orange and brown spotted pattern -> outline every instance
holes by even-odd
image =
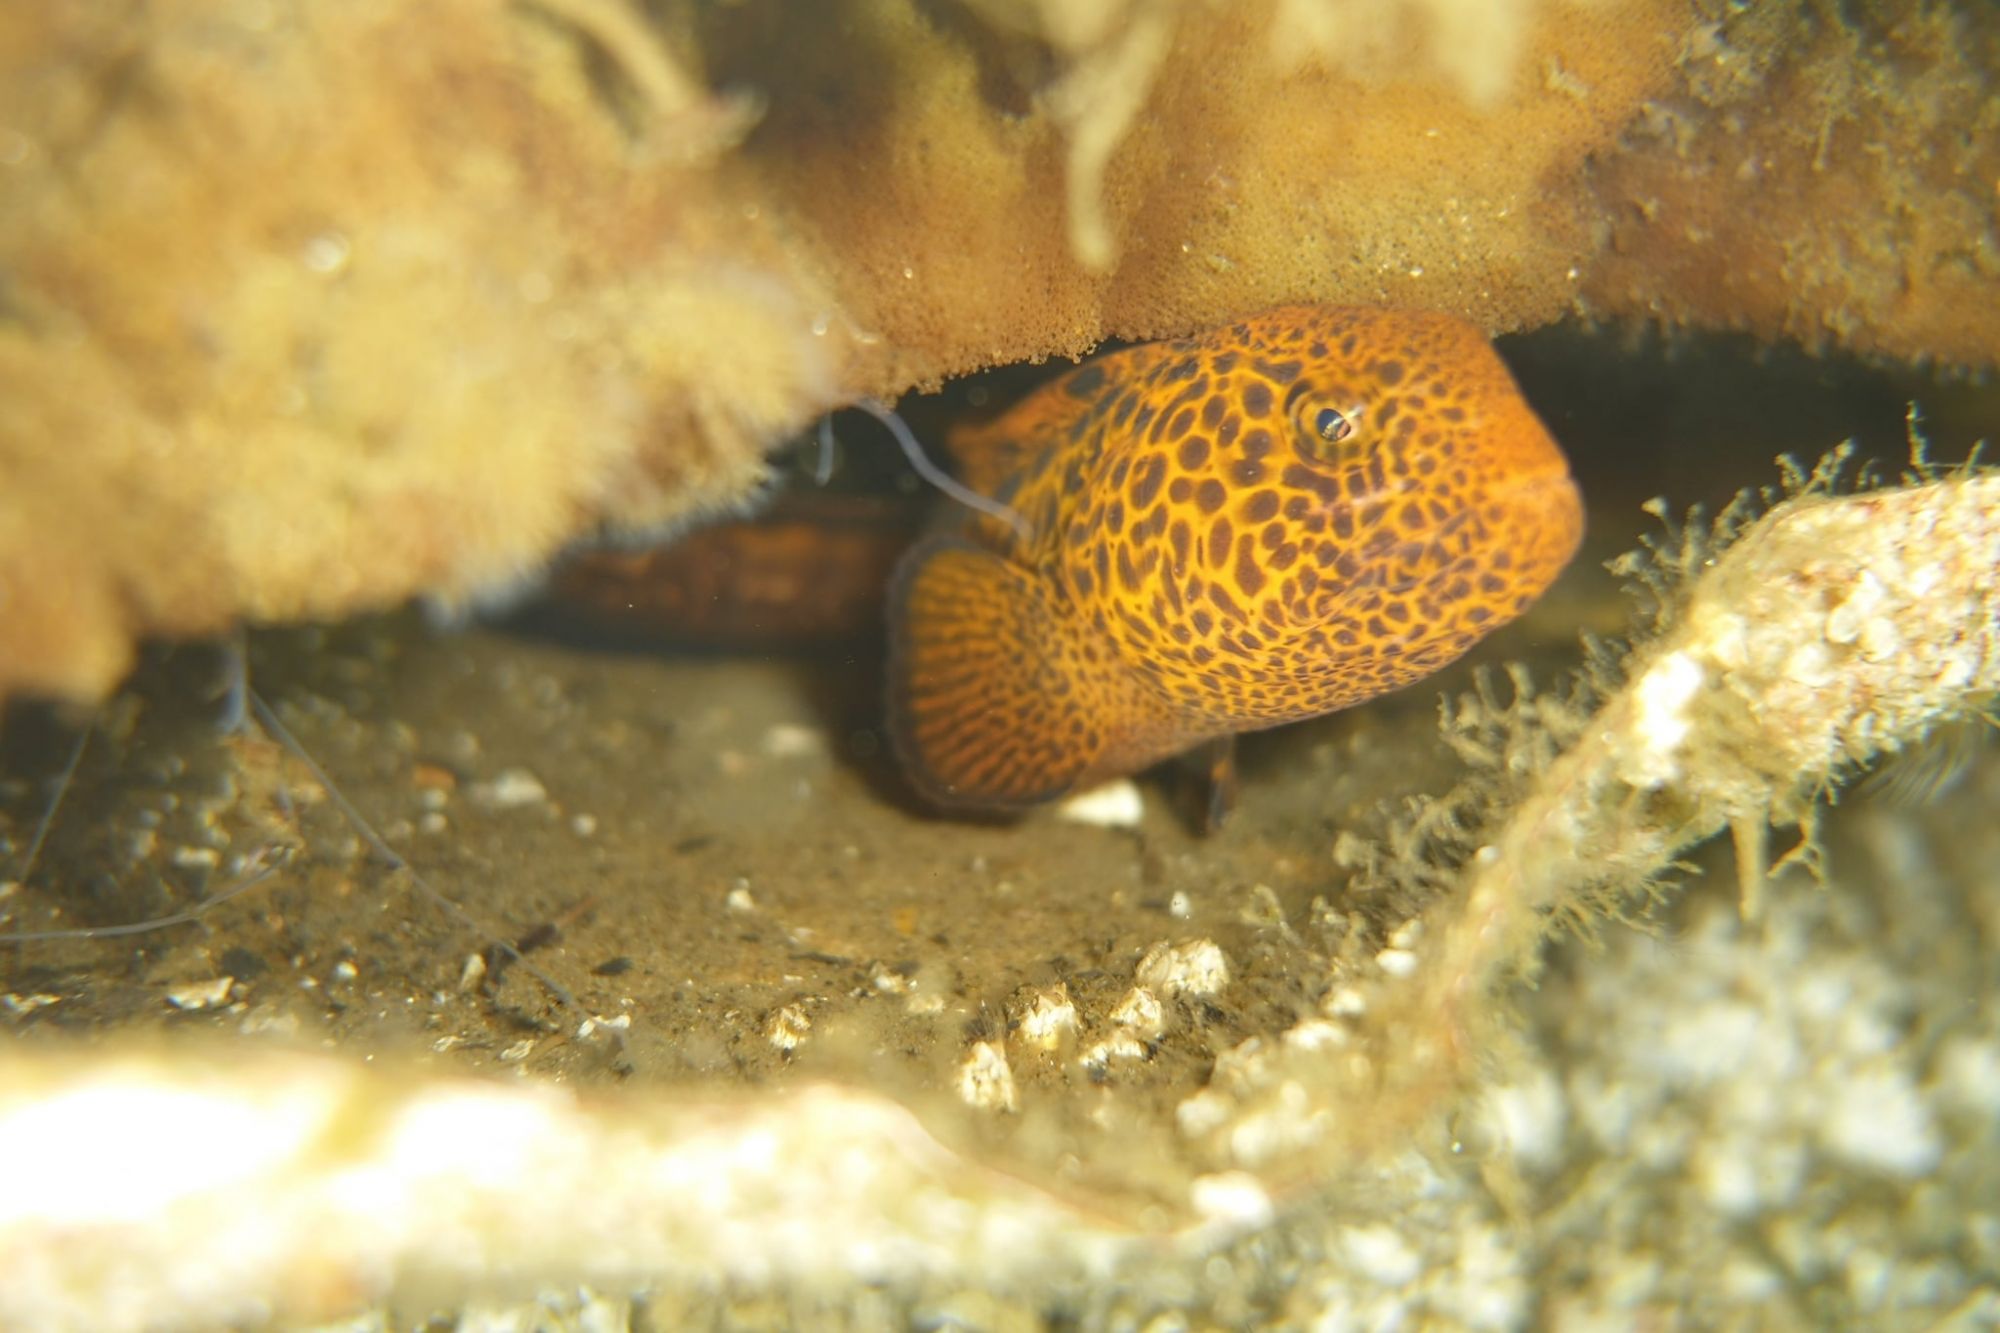
[[[1434,312],[1291,306],[1187,340],[1139,346],[1100,358],[1045,386],[997,421],[952,440],[967,482],[1025,516],[1031,536],[978,514],[905,555],[892,590],[890,724],[899,753],[920,792],[942,805],[1026,806],[1147,765],[1209,739],[1328,713],[1424,678],[1519,613],[1548,587],[1579,545],[1583,515],[1565,460],[1485,337],[1463,320]]]

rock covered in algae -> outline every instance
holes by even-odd
[[[89,6],[15,6],[0,17],[0,643],[0,689],[99,696],[123,674],[136,635],[209,633],[238,620],[331,617],[422,593],[456,602],[518,585],[564,544],[607,528],[660,532],[753,494],[766,448],[838,401],[894,394],[984,365],[1084,351],[1103,337],[1179,334],[1285,299],[1381,302],[1447,308],[1497,330],[1540,325],[1577,309],[1829,341],[1887,356],[1985,365],[1997,345],[1993,37],[1972,6],[1774,4],[1719,17],[1666,0],[1417,0],[1365,8],[1308,0],[1222,6],[1170,0],[873,0],[821,5],[640,6],[620,0],[269,5],[262,0],[167,0],[133,21]]]
[[[734,127],[729,103],[656,89],[629,134],[593,97],[573,37],[548,19],[479,0],[290,7],[177,0],[134,20],[90,6],[15,7],[0,16],[0,154],[8,177],[0,229],[8,317],[0,329],[0,695],[23,687],[89,697],[122,677],[135,633],[210,633],[236,620],[328,617],[428,592],[455,599],[520,583],[559,545],[600,524],[651,528],[738,503],[761,481],[763,444],[832,401],[839,380],[779,244],[709,168]]]

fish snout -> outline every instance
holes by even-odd
[[[1584,511],[1580,491],[1559,454],[1553,467],[1513,476],[1497,490],[1496,499],[1506,516],[1495,549],[1506,551],[1518,582],[1530,598],[1537,596],[1552,583],[1579,549],[1584,530]]]

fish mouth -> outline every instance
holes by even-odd
[[[1511,510],[1527,514],[1532,530],[1532,562],[1550,564],[1549,581],[1571,560],[1581,543],[1586,521],[1581,493],[1566,467],[1558,467],[1517,479],[1502,489],[1502,497]]]

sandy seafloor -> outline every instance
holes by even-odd
[[[697,658],[528,636],[494,624],[438,630],[416,615],[251,636],[250,678],[347,796],[431,885],[480,924],[455,918],[373,857],[315,782],[264,738],[218,733],[226,652],[200,644],[155,652],[130,692],[103,710],[31,875],[18,870],[76,734],[68,718],[19,709],[8,720],[0,801],[0,928],[13,931],[134,921],[184,908],[229,881],[230,858],[290,838],[301,848],[276,874],[190,923],[131,938],[15,944],[0,952],[0,1023],[23,1042],[94,1042],[196,1032],[497,1076],[662,1088],[775,1087],[831,1076],[904,1096],[961,1150],[1099,1197],[1145,1198],[1178,1102],[1201,1086],[1217,1053],[1311,1011],[1317,921],[1350,910],[1333,843],[1404,792],[1442,789],[1455,772],[1435,727],[1439,689],[1466,689],[1474,664],[1520,658],[1551,675],[1572,660],[1576,631],[1616,632],[1624,604],[1601,564],[1649,526],[1637,503],[1652,494],[1711,502],[1772,478],[1773,454],[1813,455],[1853,432],[1877,455],[1900,458],[1905,398],[1923,400],[1936,453],[1954,459],[1999,419],[1995,393],[1718,344],[1675,352],[1560,334],[1506,344],[1532,398],[1573,455],[1592,508],[1591,545],[1551,598],[1433,686],[1250,741],[1236,815],[1212,838],[1191,828],[1189,783],[1148,777],[1137,828],[1099,828],[1053,815],[970,825],[923,815],[902,798],[871,726],[876,667],[867,648],[794,660]],[[880,1290],[805,1299],[757,1291],[551,1292],[538,1306],[371,1313],[337,1327],[589,1328],[720,1326],[983,1327],[1980,1328],[2000,1322],[2000,749],[1964,732],[1841,799],[1825,821],[1825,884],[1787,872],[1761,929],[1738,922],[1730,849],[1705,847],[1641,928],[1609,923],[1596,942],[1558,941],[1540,986],[1515,996],[1521,1037],[1482,1103],[1351,1189],[1289,1209],[1273,1227],[1203,1259],[1139,1268],[1105,1289]],[[1080,1056],[1155,943],[1210,938],[1231,962],[1232,982],[1136,1059],[1093,1069]],[[969,1043],[1004,1040],[1025,999],[1060,983],[1079,1010],[1077,1045],[1014,1055],[1017,1113],[969,1112],[952,1094]],[[589,1015],[629,1019],[622,1052],[570,1039],[571,1019],[521,967],[476,963],[492,934],[512,940]]]

